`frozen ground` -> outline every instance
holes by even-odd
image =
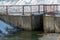
[[[60,34],[54,33],[49,33],[49,34],[42,36],[44,37],[39,38],[39,40],[60,40]]]
[[[9,29],[13,29],[13,27],[0,19],[0,33],[7,34],[8,34],[7,27]]]
[[[0,0],[0,5],[31,5],[42,4],[56,4],[60,3],[59,0],[46,0],[48,1],[44,0]]]
[[[0,19],[0,36],[5,36],[6,34],[6,36],[17,32],[20,31],[21,31],[21,29],[15,28],[14,25],[12,25],[6,22],[2,19]]]

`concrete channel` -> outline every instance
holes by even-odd
[[[18,16],[8,15],[8,17],[7,19],[7,15],[0,15],[1,20],[2,19],[6,22],[12,24],[10,25],[14,25],[14,27],[18,27],[22,28],[26,30],[38,30],[42,31],[43,27],[43,14],[41,15],[28,15],[30,16],[26,15],[28,16],[22,15]]]

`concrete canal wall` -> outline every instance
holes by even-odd
[[[60,32],[60,16],[48,15],[44,15],[44,31],[47,32]]]
[[[13,27],[17,27],[17,26],[22,28],[26,30],[38,30],[42,28],[43,30],[42,24],[43,26],[43,15],[28,15],[30,16],[26,15],[27,16],[23,15],[18,16],[16,15],[17,16],[10,15],[6,16],[8,15],[0,15],[0,18],[4,20],[4,21],[13,25],[15,26]]]
[[[44,19],[44,31],[47,32],[55,32],[54,27],[54,18],[51,16],[46,16],[45,14]]]

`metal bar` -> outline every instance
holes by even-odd
[[[24,6],[22,6],[23,10],[22,8],[23,14],[21,15],[24,15]]]
[[[11,13],[24,13],[22,12],[8,12]],[[26,13],[32,13],[30,12],[23,12]],[[37,13],[38,11],[36,12],[31,12],[33,13]],[[44,11],[39,11],[39,12],[43,12]]]
[[[0,5],[1,6],[33,6],[44,5],[49,5],[47,6],[52,5],[60,5],[60,4],[40,4],[36,5]]]
[[[40,15],[40,5],[38,5],[38,12]]]
[[[1,6],[11,6],[9,7],[14,6],[39,6],[40,5],[51,6],[59,5],[60,7],[60,4],[41,4],[37,5],[0,5]]]
[[[30,5],[30,10],[31,12],[30,12],[32,16],[32,5],[31,7]]]
[[[9,22],[8,19],[8,6],[6,6],[6,10],[7,18],[7,22]]]

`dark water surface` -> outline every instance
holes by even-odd
[[[9,36],[1,37],[0,36],[0,40],[57,40],[57,39],[60,35],[60,34],[55,33],[51,34],[53,33],[45,34],[42,33],[41,35],[41,32],[37,31],[22,31],[17,33],[16,33]]]

